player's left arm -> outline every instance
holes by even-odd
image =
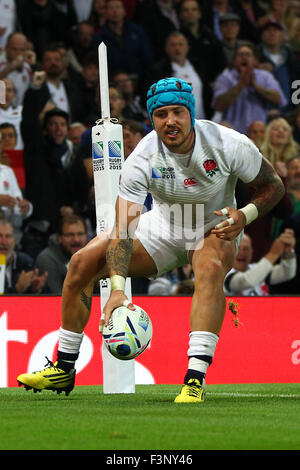
[[[249,203],[245,208],[237,209],[227,207],[220,210],[214,211],[215,215],[222,216],[226,215],[227,219],[218,224],[212,231],[217,237],[226,240],[234,240],[247,224],[251,223],[253,220],[266,214],[280,201],[284,194],[284,185],[271,164],[263,157],[259,172],[255,178],[248,185],[254,190],[253,195]]]
[[[105,324],[107,325],[112,311],[116,308],[122,305],[125,300],[128,300],[125,294],[125,284],[133,248],[133,239],[140,215],[142,211],[143,205],[127,201],[119,196],[116,202],[116,221],[115,226],[111,234],[106,253],[106,260],[111,286],[111,291],[110,296],[103,310],[105,317]],[[128,308],[134,309],[130,304]]]

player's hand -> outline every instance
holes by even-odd
[[[108,326],[109,320],[111,316],[113,310],[119,307],[124,305],[131,310],[135,310],[135,309],[134,305],[130,302],[125,294],[122,290],[116,290],[111,293],[111,294],[106,304],[103,309],[103,311],[101,317],[99,329],[101,333],[103,329],[103,325]]]
[[[35,52],[31,50],[27,50],[24,54],[24,59],[28,64],[32,66],[36,64],[36,54]]]
[[[295,234],[293,229],[285,229],[283,233],[279,236],[279,238],[284,245],[284,251],[287,253],[289,253],[295,248],[296,242]]]
[[[44,71],[35,71],[33,75],[32,82],[33,85],[38,87],[42,85],[44,82],[46,78],[46,72]]]
[[[239,210],[229,207],[214,211],[214,214],[223,218],[224,219],[212,229],[211,232],[221,239],[231,241],[235,239],[243,229],[246,224],[246,218],[243,212]]]
[[[10,209],[13,209],[16,203],[17,202],[15,198],[9,195],[5,194],[1,194],[0,197],[0,206],[2,206],[6,207]]]
[[[25,199],[16,198],[17,200],[17,204],[19,207],[22,214],[25,215],[29,212],[30,208],[30,206],[29,201],[28,201]]]

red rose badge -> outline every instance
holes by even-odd
[[[205,170],[207,175],[211,177],[213,177],[219,169],[218,170],[217,165],[215,161],[216,160],[208,159],[210,160],[206,160],[203,164],[203,166]]]

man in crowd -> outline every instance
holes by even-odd
[[[49,246],[40,252],[36,260],[37,267],[42,274],[46,272],[48,273],[47,280],[47,287],[49,292],[57,295],[61,295],[63,284],[67,271],[71,256],[86,245],[87,241],[87,229],[84,219],[76,215],[71,215],[62,217],[58,229],[58,233],[50,236],[49,241]]]
[[[243,295],[248,296],[261,296],[268,295],[270,284],[274,287],[276,293],[276,284],[288,281],[294,278],[296,274],[297,265],[296,256],[294,250],[296,242],[293,230],[287,228],[272,244],[268,253],[256,263],[251,264],[253,252],[251,238],[245,234],[242,240],[231,271],[226,276],[224,285],[226,295],[239,296]],[[276,263],[280,260],[279,264]]]
[[[286,99],[278,83],[272,74],[265,70],[261,70],[257,68],[257,61],[253,45],[245,44],[237,48],[233,64],[233,68],[226,68],[217,78],[214,85],[214,95],[212,105],[218,113],[222,113],[222,119],[232,125],[234,129],[241,133],[246,133],[249,126],[253,121],[260,120],[266,124],[268,113],[271,109],[281,107],[286,105]]]
[[[45,284],[47,277],[47,272],[45,272],[41,275],[39,275],[39,271],[34,265],[34,261],[28,254],[15,250],[16,244],[16,240],[13,227],[11,223],[4,219],[0,219],[0,254],[5,256],[6,260],[5,275],[4,294],[38,294],[44,292]]]

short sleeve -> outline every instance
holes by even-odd
[[[146,198],[148,193],[148,165],[143,158],[136,154],[132,153],[124,163],[121,175],[119,186],[119,196],[128,201],[140,204],[144,204]]]

